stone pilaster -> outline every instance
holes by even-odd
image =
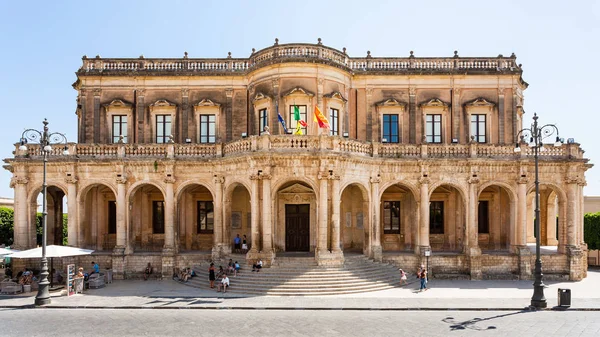
[[[429,186],[430,180],[427,176],[427,173],[419,179],[420,186],[419,215],[419,229],[418,244],[416,248],[416,253],[420,254],[422,250],[429,250],[430,248],[429,232],[430,228],[430,213],[429,190]]]
[[[372,205],[371,209],[372,215],[372,219],[371,228],[370,232],[372,232],[371,249],[371,256],[374,260],[378,261],[382,260],[381,233],[380,212],[379,186],[381,179],[379,175],[370,178],[371,188],[371,193]]]
[[[505,111],[504,107],[505,105],[505,101],[504,88],[500,87],[499,89],[498,87],[498,126],[499,144],[503,145],[506,143],[505,136],[506,138],[505,129]]]
[[[332,194],[331,198],[332,204],[332,213],[331,217],[332,235],[332,241],[331,245],[332,249],[332,252],[341,252],[340,241],[340,233],[341,235],[340,226],[340,187],[339,185],[340,179],[339,175],[335,175],[331,174],[329,179],[332,180]]]
[[[479,183],[479,178],[473,176],[468,180],[469,186],[468,215],[467,221],[466,240],[466,249],[467,257],[469,262],[471,279],[474,280],[478,280],[482,279],[481,251],[478,245],[478,233],[476,213],[478,198],[477,190]]]
[[[328,199],[327,195],[328,185],[328,176],[323,172],[319,172],[318,176],[319,182],[318,219],[317,242],[317,248],[316,257],[319,261],[319,256],[323,255],[327,255],[328,251],[327,243],[328,235],[327,225],[328,221]]]
[[[581,248],[574,246],[566,246],[567,250],[569,276],[569,280],[574,281],[579,281],[583,279],[585,274],[585,270],[584,263],[586,266],[588,261],[584,260],[585,255]]]
[[[233,102],[233,96],[234,92],[232,88],[228,88],[226,91],[226,100],[225,111],[226,137],[225,141],[227,142],[233,140],[233,117],[232,113],[233,107],[232,108]],[[217,130],[217,136],[219,133]]]
[[[271,194],[271,182],[272,176],[269,174],[261,174],[260,177],[262,181],[262,190],[263,194],[262,199],[262,217],[261,221],[262,227],[262,252],[268,255],[273,253],[272,236],[272,224],[271,217],[272,209],[271,205],[272,201]]]
[[[184,87],[181,91],[182,97],[182,114],[181,121],[180,126],[181,124],[181,130],[179,140],[179,142],[184,143],[186,142],[186,138],[188,138],[189,126],[188,128],[190,122],[189,117],[190,110],[189,99],[189,89]]]
[[[86,108],[87,104],[86,97],[86,89],[82,88],[79,95],[78,101],[80,117],[79,125],[78,140],[79,143],[86,143],[88,139],[86,135]]]
[[[452,93],[453,97],[452,102],[453,103],[452,108],[452,134],[451,139],[460,139],[460,117],[462,112],[461,109],[460,99],[461,89],[459,88],[453,88]]]
[[[524,175],[517,180],[517,192],[518,196],[517,201],[517,220],[514,226],[515,234],[511,239],[511,246],[512,251],[516,253],[520,248],[526,248],[527,232],[527,185],[528,179]]]
[[[101,125],[100,103],[100,99],[102,90],[100,89],[94,89],[93,92],[93,143],[101,143],[100,135]]]
[[[519,279],[524,280],[528,280],[532,278],[532,254],[530,250],[526,245],[521,245],[523,246],[518,246],[516,252],[517,252],[519,268]]]
[[[258,184],[259,176],[255,174],[250,176],[251,184],[251,215],[251,234],[250,249],[247,255],[247,259],[252,259],[256,258],[255,254],[256,255],[260,249],[259,244],[259,218],[258,220],[259,209]]]
[[[215,185],[214,215],[213,243],[212,256],[213,260],[218,260],[222,258],[223,252],[223,190],[224,177],[215,175],[213,180]]]
[[[575,176],[575,178],[566,178],[567,188],[567,240],[566,244],[570,246],[577,246],[577,225],[578,221],[577,218],[578,214],[576,214],[578,198],[577,197],[577,184],[578,180]]]
[[[10,187],[14,189],[14,243],[12,247],[19,250],[23,250],[35,247],[35,242],[30,242],[31,232],[28,219],[28,215],[29,211],[28,206],[29,205],[27,193],[27,185],[30,179],[20,176],[11,177]]]
[[[416,123],[417,125],[416,116],[416,87],[412,86],[409,89],[409,143],[412,144],[418,143],[416,141]]]
[[[145,89],[136,89],[136,100],[135,115],[134,119],[137,124],[133,124],[133,128],[137,128],[136,141],[138,143],[147,143],[151,142],[151,134],[145,135],[146,123],[145,91]]]
[[[126,259],[125,255],[129,250],[127,246],[127,215],[126,189],[127,179],[126,174],[118,173],[116,180],[117,187],[116,204],[116,244],[112,253],[112,263],[113,277],[116,279],[124,279],[126,262],[125,264]]]
[[[175,179],[171,173],[167,173],[167,174],[164,180],[166,186],[165,191],[165,232],[164,237],[165,239],[164,244],[163,251],[173,252],[175,247],[174,208],[174,187]]]
[[[68,245],[73,246],[79,246],[78,229],[78,221],[77,216],[78,212],[77,203],[77,179],[72,173],[68,173],[65,180],[67,184],[67,196],[68,218]]]

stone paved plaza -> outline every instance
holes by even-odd
[[[600,315],[596,312],[584,311],[562,312],[551,311],[537,312],[515,311],[385,311],[257,310],[149,310],[95,309],[89,310],[67,309],[46,310],[0,309],[0,318],[4,323],[2,336],[41,336],[88,335],[92,330],[94,336],[281,336],[494,336],[597,336],[600,332]],[[56,324],[63,321],[67,324]]]

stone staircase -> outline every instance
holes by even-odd
[[[251,272],[251,266],[247,265],[245,260],[236,259],[243,268],[236,278],[230,275],[230,282],[231,286],[228,292],[241,294],[258,295],[290,296],[307,295],[328,295],[356,293],[383,290],[399,286],[399,273],[397,268],[389,264],[374,262],[361,254],[354,256],[345,256],[345,266],[335,268],[318,266],[313,257],[277,257],[270,268],[264,268],[259,272]],[[184,284],[203,289],[209,289],[208,272],[208,263],[193,267],[198,276],[191,279]],[[227,263],[222,263],[224,269]],[[215,263],[218,269],[219,264]]]

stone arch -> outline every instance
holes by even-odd
[[[340,213],[339,211],[340,241],[341,248],[345,253],[352,252],[359,252],[366,255],[369,255],[371,240],[370,241],[371,234],[369,229],[371,228],[371,197],[368,188],[360,181],[347,181],[340,189]]]
[[[383,183],[380,185],[379,194],[378,198],[381,199],[383,192],[384,191],[391,186],[396,185],[400,185],[405,188],[409,189],[412,194],[413,197],[418,201],[420,196],[420,192],[418,187],[414,184],[408,181],[404,180],[394,180],[387,182]]]
[[[215,217],[217,206],[212,188],[206,181],[200,180],[188,180],[179,186],[176,193],[175,212],[175,238],[177,247],[181,250],[190,251],[210,251],[213,247],[215,224]]]
[[[129,240],[127,244],[129,251],[160,251],[164,245],[165,239],[166,212],[165,205],[165,194],[163,186],[154,181],[144,180],[133,183],[130,187],[126,195],[127,209],[127,231]]]
[[[376,202],[379,208],[380,220],[380,240],[383,251],[412,251],[417,247],[419,228],[419,195],[417,187],[409,182],[402,180],[395,180],[383,184],[380,188],[378,200]]]
[[[276,251],[307,251],[312,252],[316,250],[318,242],[317,234],[323,234],[317,232],[318,214],[318,208],[323,206],[318,204],[318,192],[310,179],[294,177],[295,178],[284,178],[279,180],[271,191],[273,200],[272,204],[273,242]],[[288,226],[287,220],[289,216],[294,216],[298,220],[293,224],[294,228]],[[324,242],[330,242],[330,231],[328,226],[327,233],[324,234],[327,238]],[[327,223],[330,224],[329,218]]]
[[[77,231],[76,229],[78,246],[99,251],[110,251],[116,246],[116,226],[117,208],[116,206],[117,194],[114,188],[109,182],[100,180],[94,180],[86,183],[80,190],[78,197]]]
[[[103,185],[107,187],[112,191],[115,196],[117,195],[117,190],[115,184],[110,182],[107,180],[96,180],[98,179],[89,180],[85,179],[85,184],[81,184],[78,190],[77,202],[78,204],[84,201],[84,197],[87,192],[96,185]]]
[[[252,217],[259,217],[259,214],[251,214],[251,202],[251,188],[249,185],[248,180],[244,179],[235,178],[227,184],[224,190],[222,204],[223,202],[223,224],[222,229],[224,250],[227,252],[242,253],[241,248],[237,251],[233,245],[234,238],[239,234],[241,239],[245,237],[248,243],[252,233],[251,222]],[[273,202],[271,199],[267,202]]]
[[[281,177],[275,181],[271,186],[271,194],[273,198],[273,194],[280,190],[282,187],[295,181],[303,183],[307,185],[313,190],[317,195],[319,190],[317,181],[314,180],[307,177]]]
[[[64,207],[66,203],[68,195],[68,189],[65,183],[54,179],[52,180],[47,180],[47,196],[46,200],[47,212],[47,244],[62,245],[64,237],[63,234],[63,221]],[[40,196],[43,192],[43,183],[38,186],[37,184],[31,188],[28,200],[28,222],[30,225],[28,229],[30,240],[34,247],[38,241],[37,232],[37,218],[38,208],[43,207],[43,201],[38,202],[38,198],[43,198]]]
[[[468,198],[463,186],[455,181],[442,180],[438,181],[431,185],[429,193],[429,238],[431,249],[435,251],[462,252],[467,239],[466,235]]]
[[[513,188],[505,182],[499,181],[490,181],[481,185],[478,190],[477,199],[477,207],[474,211],[478,240],[478,246],[483,250],[506,250],[510,248],[510,245],[516,243],[517,223],[516,215],[517,197]]]
[[[567,241],[567,196],[562,187],[554,183],[540,181],[540,233],[541,235],[540,242],[542,246],[549,246],[545,249],[550,253],[565,253]],[[536,241],[535,237],[536,233],[535,228],[535,214],[534,209],[536,208],[535,189],[535,183],[528,185],[527,194],[527,243],[532,246]]]

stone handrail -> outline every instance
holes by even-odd
[[[249,154],[255,152],[312,152],[337,153],[353,156],[406,159],[453,159],[480,158],[520,160],[518,159],[532,159],[534,150],[525,143],[520,146],[521,152],[514,152],[514,145],[477,144],[403,144],[367,142],[333,136],[323,136],[265,135],[267,136],[253,136],[225,143],[207,144],[81,144],[68,143],[69,155],[64,155],[64,145],[53,145],[49,157],[55,158],[59,157],[68,160],[71,155],[83,160],[90,158],[211,158],[225,157],[238,154]],[[584,159],[584,152],[578,144],[564,144],[558,147],[546,146],[539,153],[540,159]],[[41,159],[41,149],[39,145],[29,145],[26,151],[19,150],[19,144],[15,144],[15,157]]]
[[[135,72],[172,73],[245,73],[272,63],[290,61],[315,61],[331,64],[353,72],[418,72],[487,71],[500,72],[511,71],[520,72],[521,68],[517,65],[515,56],[505,57],[500,55],[496,57],[460,57],[455,53],[454,57],[416,57],[412,54],[408,57],[399,57],[385,58],[373,57],[369,54],[365,57],[350,57],[344,52],[319,44],[279,44],[254,52],[247,58],[190,58],[186,56],[177,59],[167,58],[146,58],[142,56],[138,59],[126,58],[113,58],[105,59],[98,56],[94,58],[82,57],[83,64],[79,70],[79,74],[94,73],[122,73]]]

